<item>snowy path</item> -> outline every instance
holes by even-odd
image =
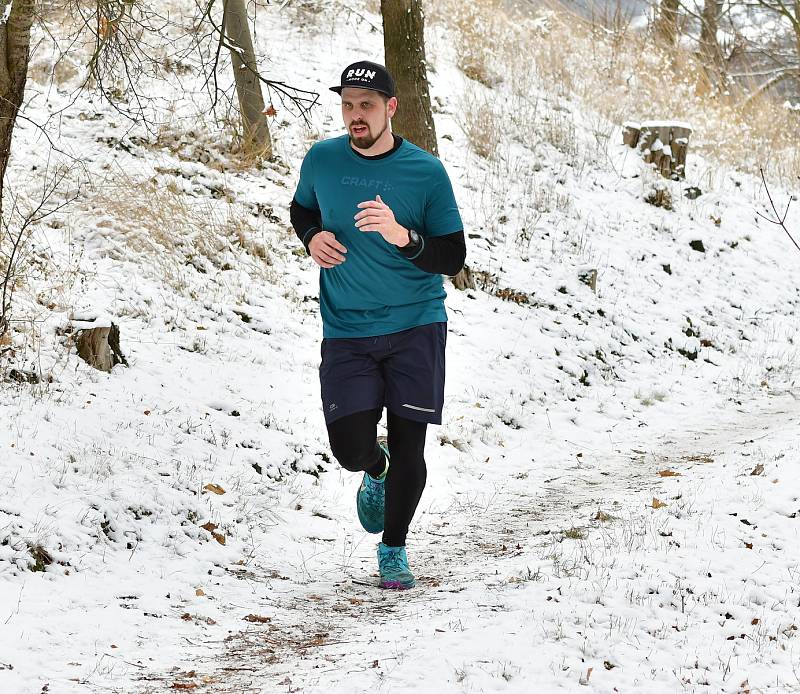
[[[641,439],[627,450],[568,465],[553,460],[549,470],[516,470],[506,484],[466,498],[457,493],[424,515],[410,545],[412,566],[417,568],[419,588],[402,594],[383,592],[363,583],[375,581],[371,538],[319,541],[311,554],[309,546],[287,548],[287,555],[304,550],[305,558],[288,576],[274,570],[275,561],[251,568],[252,603],[230,608],[266,619],[226,638],[193,644],[189,678],[184,667],[166,683],[198,683],[207,692],[531,691],[597,691],[666,691],[704,689],[738,691],[742,681],[770,681],[766,671],[777,649],[798,661],[791,625],[798,621],[798,559],[788,559],[785,609],[771,641],[768,633],[748,635],[750,649],[738,645],[724,628],[740,610],[751,610],[740,618],[754,632],[771,617],[754,616],[765,603],[747,591],[747,573],[731,570],[716,583],[707,567],[740,551],[740,519],[729,514],[741,466],[779,458],[784,448],[797,455],[797,443],[787,444],[800,418],[800,408],[788,397],[742,409],[709,414],[684,413],[681,433],[638,428],[626,440]],[[774,590],[782,553],[767,552],[757,560]],[[783,519],[785,538],[770,534],[778,544],[797,537],[797,521]],[[142,692],[166,691],[161,684],[150,681]],[[668,468],[681,475],[664,479],[655,473]],[[753,527],[760,504],[746,510]],[[652,509],[653,496],[666,501],[666,508]],[[786,691],[791,684],[777,679],[774,691]],[[769,482],[751,474],[744,483]],[[541,485],[528,481],[547,472]],[[692,527],[706,526],[708,536]]]

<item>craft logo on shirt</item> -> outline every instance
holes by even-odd
[[[376,75],[376,71],[362,68],[360,69],[351,69],[347,72],[346,79],[358,78],[361,81],[365,82],[369,82],[374,79]]]
[[[369,189],[369,187],[378,191],[387,192],[393,190],[393,185],[388,181],[373,179],[367,179],[362,177],[352,176],[343,176],[340,181],[340,184],[346,186],[355,186]]]

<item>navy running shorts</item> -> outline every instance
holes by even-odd
[[[326,338],[322,340],[320,374],[322,402],[326,424],[353,413],[386,407],[395,414],[411,420],[441,425],[445,378],[445,349],[447,333],[447,322],[437,322],[382,336],[357,338]]]

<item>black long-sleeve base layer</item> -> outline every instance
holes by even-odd
[[[465,235],[462,229],[453,233],[441,236],[423,238],[420,246],[397,249],[411,262],[423,271],[433,274],[456,275],[463,267],[466,255]],[[290,219],[296,234],[308,252],[311,239],[323,229],[319,211],[304,207],[293,199],[290,208]]]
[[[427,424],[406,419],[389,411],[387,415],[388,443],[391,460],[385,482],[385,520],[383,536],[383,544],[396,547],[405,546],[407,533],[425,486],[427,474],[424,452]],[[355,413],[336,420],[327,427],[332,452],[344,469],[355,472],[364,471],[376,477],[382,473],[385,467],[384,454],[376,443],[377,425],[382,413],[382,408]]]

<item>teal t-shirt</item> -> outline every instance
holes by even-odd
[[[442,276],[422,271],[377,232],[362,232],[355,225],[354,217],[360,210],[356,205],[379,196],[392,210],[398,223],[408,229],[415,229],[423,238],[439,236],[461,231],[463,227],[449,178],[441,162],[434,156],[405,140],[389,156],[369,160],[356,154],[350,145],[348,135],[315,143],[304,158],[295,197],[300,206],[320,211],[323,230],[332,232],[347,250],[345,263],[320,271],[320,305],[324,337],[362,337],[384,335],[414,327],[447,320],[444,304],[445,293]]]

